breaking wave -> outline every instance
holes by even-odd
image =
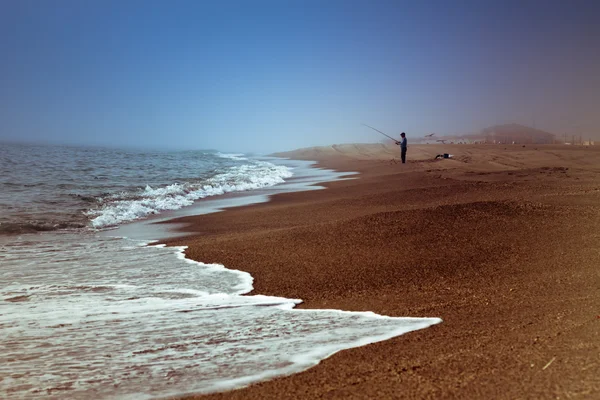
[[[244,154],[238,153],[231,153],[233,154],[225,153],[220,153],[216,153],[216,155],[221,158],[235,160],[248,160],[248,158],[246,158]]]
[[[96,229],[116,226],[122,223],[138,219],[167,210],[175,210],[190,205],[196,200],[211,196],[222,195],[227,193],[245,191],[267,187],[282,183],[292,175],[291,169],[285,166],[279,166],[268,162],[256,161],[251,164],[247,164],[230,167],[226,172],[219,173],[201,182],[195,183],[176,183],[162,187],[152,187],[148,185],[143,189],[132,192],[124,192],[99,199],[102,204],[99,208],[87,211],[86,215],[91,218],[91,225]]]

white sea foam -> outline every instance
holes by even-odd
[[[231,270],[217,264],[203,264],[184,258],[185,247],[168,248],[163,245],[150,245],[92,235],[65,234],[24,237],[0,246],[4,255],[3,272],[0,276],[1,326],[5,345],[0,357],[0,393],[7,399],[43,398],[138,398],[163,397],[193,392],[204,393],[236,388],[258,381],[301,371],[338,351],[386,339],[441,322],[438,318],[390,318],[367,312],[346,312],[335,310],[297,310],[293,308],[301,300],[258,295],[239,295],[252,290],[252,278],[247,272]]]
[[[176,210],[192,204],[196,200],[212,196],[221,195],[232,192],[246,191],[280,184],[293,175],[291,168],[262,161],[253,161],[252,163],[234,166],[199,183],[175,183],[167,186],[155,188],[148,186],[138,192],[113,194],[110,199],[105,199],[105,203],[101,208],[89,210],[86,214],[92,218],[91,223],[94,228],[104,228],[118,225],[122,223],[139,219],[168,210]]]
[[[248,159],[244,154],[240,153],[221,153],[220,152],[216,153],[217,156],[222,158],[236,160],[246,160]]]

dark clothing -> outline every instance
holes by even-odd
[[[407,144],[407,140],[405,136],[401,141],[400,143],[401,151],[401,155],[402,163],[404,163],[406,162]]]

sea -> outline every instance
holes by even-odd
[[[314,167],[310,162],[210,150],[158,151],[71,146],[0,143],[0,398],[5,399],[145,399],[229,390],[302,371],[341,350],[384,340],[441,322],[438,318],[393,318],[369,312],[294,309],[302,300],[268,296],[253,292],[253,277],[246,272],[187,259],[182,247],[159,246],[157,240],[180,234],[154,222],[180,216],[226,211],[230,207],[268,201],[271,195],[283,192],[320,189],[316,183],[349,178],[342,173]]]

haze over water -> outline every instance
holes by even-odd
[[[600,74],[600,25],[597,20],[600,3],[592,0],[558,1],[547,0],[503,1],[288,1],[163,2],[129,1],[86,2],[59,0],[51,3],[9,0],[0,3],[0,83],[0,140],[187,149],[215,148],[228,151],[272,152],[317,145],[377,141],[376,134],[360,125],[363,121],[393,135],[405,131],[409,138],[434,132],[439,135],[472,133],[496,124],[517,123],[568,136],[575,135],[600,140]]]

